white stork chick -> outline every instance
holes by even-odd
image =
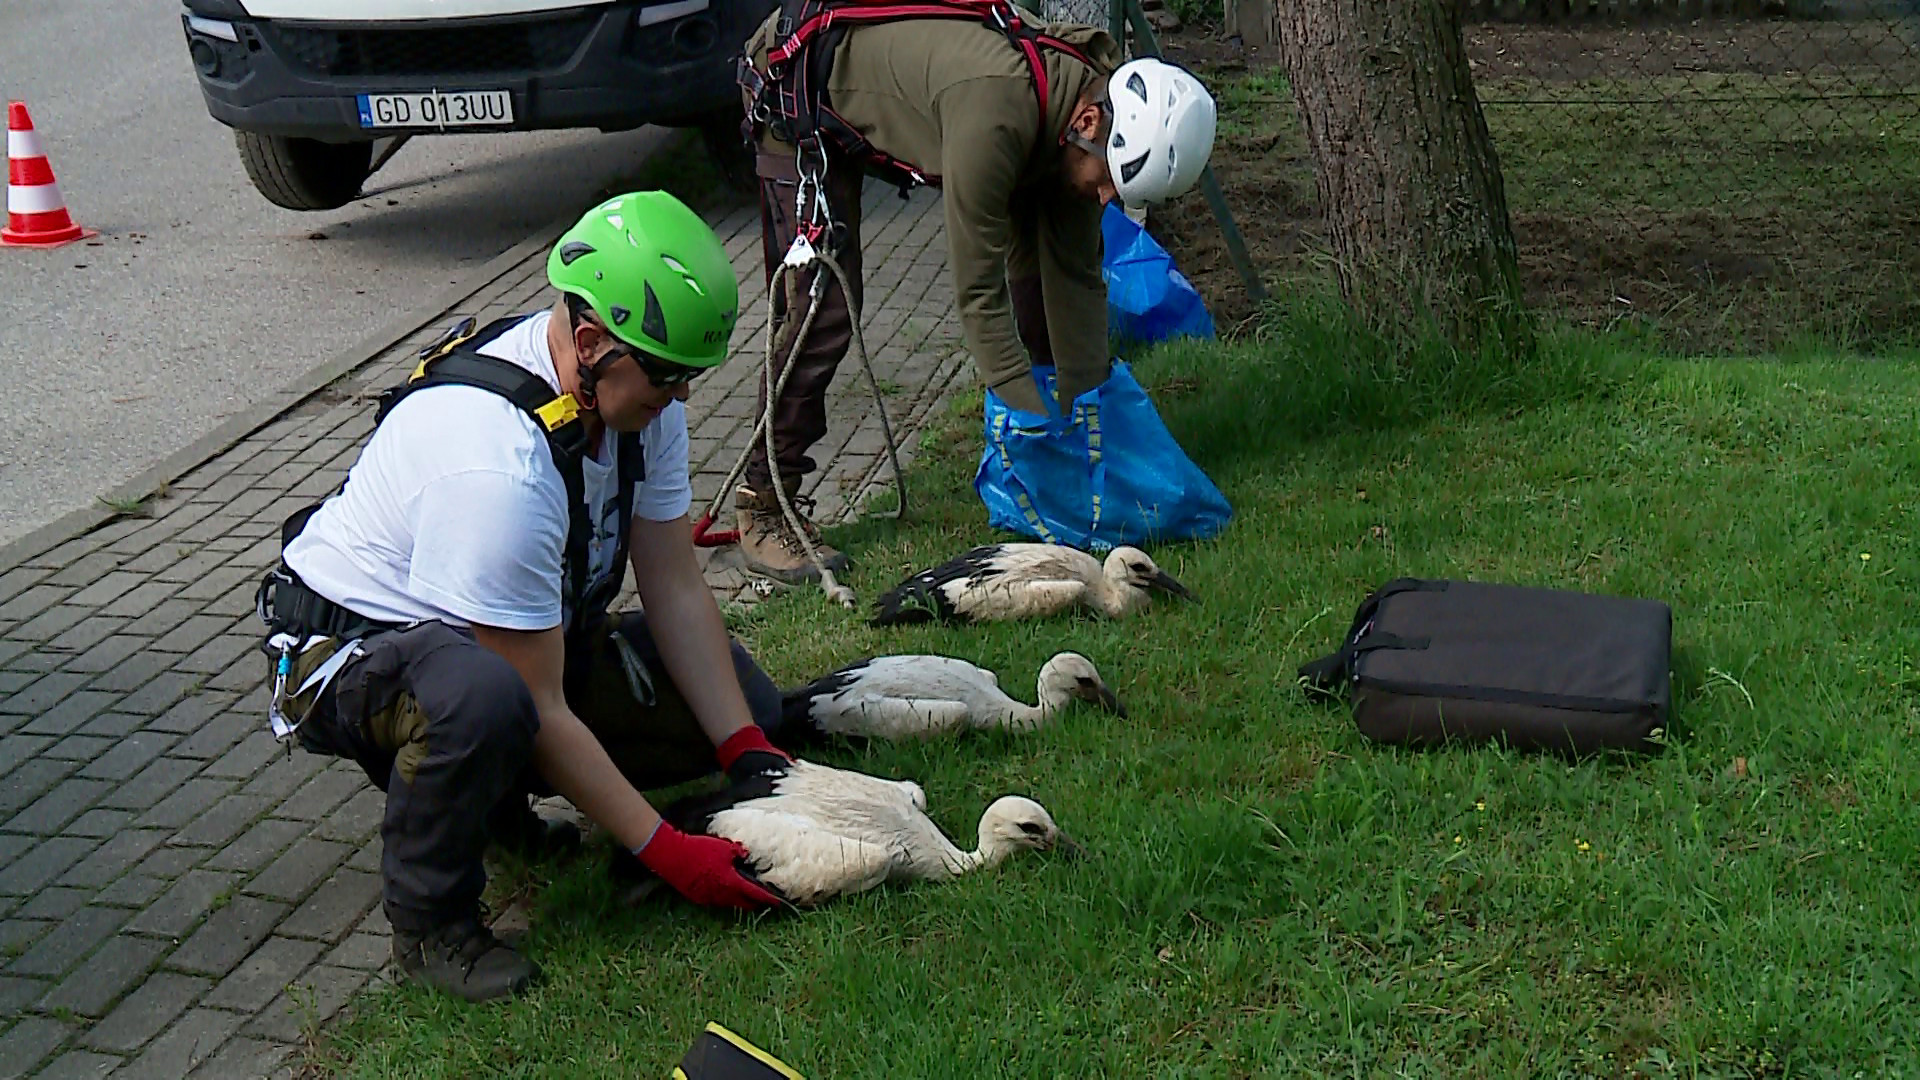
[[[1001,690],[994,672],[955,658],[931,655],[895,655],[875,657],[842,668],[785,695],[785,731],[889,739],[935,735],[963,727],[1033,731],[1074,700],[1086,701],[1124,717],[1126,710],[1089,659],[1075,652],[1061,652],[1052,657],[1038,672],[1036,705],[1023,704]]]
[[[944,564],[913,575],[883,595],[870,622],[879,626],[937,621],[975,622],[1049,616],[1080,607],[1114,618],[1124,617],[1147,605],[1154,590],[1192,601],[1194,596],[1139,549],[1127,546],[1115,547],[1104,560],[1074,548],[1040,543],[1009,543],[977,547]]]
[[[952,843],[924,812],[924,792],[914,783],[891,781],[799,760],[783,775],[771,779],[770,795],[745,799],[681,826],[736,841],[746,848],[755,874],[797,906],[807,907],[893,881],[950,879],[982,867],[992,867],[1020,849],[1078,851],[1078,846],[1062,833],[1044,808],[1030,799],[1010,795],[994,801],[979,820],[977,849],[965,852]]]

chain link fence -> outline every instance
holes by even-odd
[[[1735,345],[1774,347],[1803,332],[1861,342],[1912,341],[1920,330],[1920,0],[1465,0],[1465,36],[1477,88],[1502,164],[1518,242],[1533,291],[1585,322],[1644,316],[1686,329],[1704,345],[1719,335]]]
[[[1029,4],[1049,21],[1077,23],[1104,27],[1108,25],[1110,6],[1107,0],[1042,0]]]
[[[1455,0],[1461,7],[1468,58],[1500,162],[1529,300],[1540,311],[1587,326],[1645,325],[1670,348],[1708,352],[1777,349],[1802,338],[1872,348],[1920,345],[1920,0]],[[1249,52],[1204,24],[1161,39],[1173,59],[1196,67],[1222,94],[1222,127],[1213,162],[1264,276],[1285,291],[1294,277],[1312,278],[1321,227],[1312,167],[1288,88],[1269,51]],[[1254,309],[1230,274],[1217,228],[1193,200],[1164,209],[1159,232],[1178,241],[1184,266],[1230,325],[1246,325]],[[1108,0],[1028,0],[1043,17],[1105,25]]]

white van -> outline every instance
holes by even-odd
[[[735,80],[735,57],[777,0],[186,0],[182,20],[192,61],[211,116],[235,129],[240,158],[257,190],[277,205],[296,210],[332,209],[355,199],[367,178],[408,138],[425,134],[572,128],[618,131],[649,124],[699,128],[720,152],[737,143],[742,104]]]

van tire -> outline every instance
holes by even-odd
[[[278,136],[235,130],[235,140],[243,166],[256,189],[271,202],[286,209],[300,211],[332,210],[344,205],[356,198],[371,172],[372,142],[327,143],[305,138]]]
[[[710,161],[726,187],[737,195],[745,196],[757,194],[759,185],[755,164],[755,155],[744,142],[741,124],[744,115],[740,109],[730,108],[707,113],[698,118],[695,124]]]

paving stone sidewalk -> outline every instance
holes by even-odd
[[[388,927],[378,905],[381,798],[354,765],[283,748],[265,728],[265,666],[251,600],[259,576],[277,559],[282,518],[338,486],[371,428],[372,396],[412,368],[414,352],[458,316],[494,317],[546,304],[543,248],[423,329],[173,483],[145,517],[120,518],[0,570],[0,1077],[245,1077],[288,1074],[298,1066],[297,1045],[380,973],[388,954]],[[935,197],[923,192],[908,201],[870,185],[865,212],[868,342],[901,450],[963,373]],[[757,212],[741,209],[713,218],[742,277],[742,344],[733,363],[698,383],[690,402],[696,517],[732,466],[749,433],[765,330]],[[811,480],[827,520],[849,515],[886,468],[877,414],[863,376],[849,359],[835,385],[828,440],[814,456],[833,465]],[[724,555],[702,563],[726,600],[751,599],[751,586]]]

